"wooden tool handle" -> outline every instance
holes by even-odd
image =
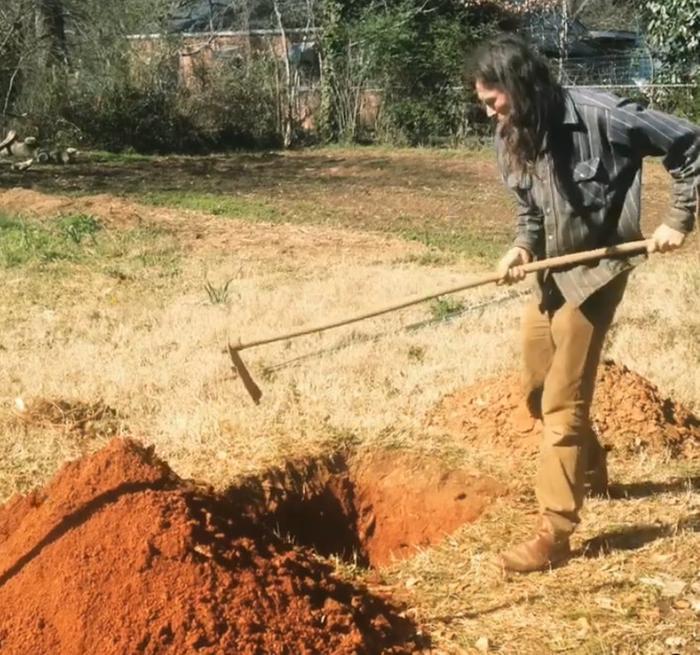
[[[603,247],[596,249],[554,257],[530,263],[523,266],[526,273],[536,272],[550,268],[557,268],[596,260],[601,258],[632,254],[642,252],[646,252],[651,243],[651,240],[639,240],[641,241],[629,242],[613,246]]]
[[[232,344],[228,347],[238,351],[262,345],[294,338],[350,324],[405,308],[432,299],[499,281],[502,277],[496,273],[490,273],[475,278],[458,286],[439,290],[427,295],[410,299],[393,305],[381,307],[366,313],[334,322],[314,326],[297,331],[243,343]],[[643,240],[555,257],[533,262],[522,267],[527,274],[551,268],[557,268],[592,261],[606,257],[625,255],[647,251],[650,241]]]

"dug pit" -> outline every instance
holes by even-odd
[[[336,456],[328,459],[291,464],[229,490],[228,495],[234,503],[241,505],[272,529],[295,542],[312,548],[324,556],[334,556],[366,566],[379,567],[415,555],[417,551],[437,544],[462,525],[476,521],[493,500],[506,492],[504,486],[493,478],[457,468],[449,468],[437,461],[398,451],[385,451],[366,456]]]

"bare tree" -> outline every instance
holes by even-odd
[[[292,62],[292,42],[289,37],[279,0],[273,0],[273,8],[280,37],[282,52],[272,53],[275,60],[281,62],[281,72],[279,76],[278,91],[281,133],[285,149],[293,143],[295,129],[300,122],[301,110],[299,94],[301,77],[298,62]],[[300,43],[295,44],[301,54],[309,43],[315,20],[314,7],[314,0],[306,0],[305,7],[306,16]],[[274,45],[270,46],[274,49]]]
[[[63,0],[35,0],[35,19],[37,40],[41,46],[40,51],[43,61],[38,63],[52,67],[59,66],[64,66],[68,64],[68,52],[65,27],[65,13]]]

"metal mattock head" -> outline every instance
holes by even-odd
[[[259,404],[262,392],[253,379],[243,361],[237,348],[229,343],[228,349],[232,362],[234,370],[240,377],[245,387],[255,404]]]

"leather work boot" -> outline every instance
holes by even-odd
[[[568,536],[556,537],[547,520],[543,519],[535,536],[529,540],[513,546],[500,554],[500,563],[504,571],[524,573],[544,570],[552,566],[563,563],[571,557],[570,545]]]
[[[608,493],[607,451],[599,442],[596,437],[592,441],[587,454],[587,463],[584,478],[584,484],[587,495],[593,497],[606,497]]]

